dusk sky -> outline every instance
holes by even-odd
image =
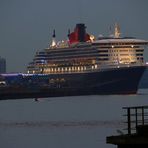
[[[25,72],[27,64],[31,61],[36,51],[48,47],[52,35],[53,29],[56,29],[57,40],[63,40],[67,38],[67,30],[70,28],[72,31],[76,23],[85,23],[87,27],[87,32],[96,36],[96,37],[100,34],[105,35],[109,35],[109,30],[110,26],[113,26],[117,21],[120,25],[122,36],[133,36],[139,38],[148,40],[148,0],[60,0],[0,0],[0,57],[6,58],[7,64],[7,72]],[[145,52],[145,57],[148,61],[148,47]]]

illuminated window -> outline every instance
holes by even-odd
[[[95,65],[95,69],[97,69],[97,65]]]

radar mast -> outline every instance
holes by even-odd
[[[116,23],[115,25],[115,29],[114,36],[115,38],[119,38],[121,34],[120,32],[120,28],[119,24]]]
[[[56,46],[56,39],[55,30],[54,28],[52,38],[52,42],[50,46],[50,47],[55,48]]]

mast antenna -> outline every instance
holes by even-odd
[[[115,30],[114,35],[115,38],[119,38],[121,34],[120,31],[119,23],[118,25],[116,22],[115,26]]]
[[[56,41],[55,28],[53,31],[52,40],[51,47],[54,48],[56,47]]]

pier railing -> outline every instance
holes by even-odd
[[[133,107],[123,107],[124,110],[126,110],[126,114],[123,116],[126,116],[127,120],[126,118],[127,129],[126,129],[129,135],[134,134],[132,133],[136,133],[137,127],[137,126],[144,125],[148,125],[148,106],[137,106]]]

